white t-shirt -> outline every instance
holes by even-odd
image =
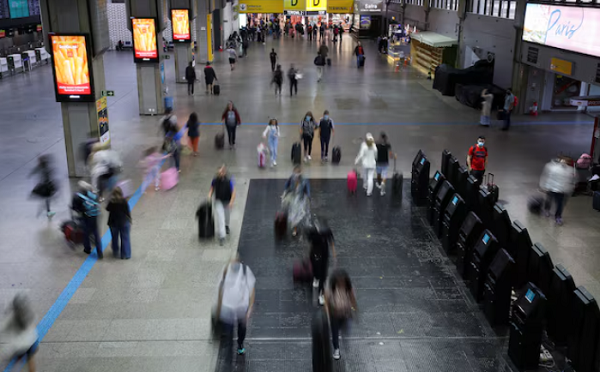
[[[254,275],[248,266],[239,263],[230,263],[227,268],[227,273],[224,280],[223,287],[223,292],[220,317],[223,322],[233,322],[239,319],[243,319],[246,315],[249,306],[250,296],[254,288],[256,279]],[[243,267],[245,266],[245,274]]]

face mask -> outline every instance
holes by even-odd
[[[478,143],[477,143],[479,147],[483,147],[484,146],[484,142],[482,141],[478,141]]]
[[[329,118],[329,116],[328,115],[324,115],[323,119],[324,118],[326,120],[330,119]]]
[[[310,116],[306,116],[305,119],[306,121],[310,121],[311,119],[311,117]]]

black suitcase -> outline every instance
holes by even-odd
[[[494,177],[495,177],[493,173],[488,173],[487,178],[487,184],[485,187],[489,193],[493,195],[493,203],[497,203],[499,199],[499,190],[498,186],[494,183]]]
[[[201,239],[208,238],[213,238],[215,230],[214,225],[214,221],[212,211],[212,205],[208,202],[203,202],[199,207],[196,213],[196,216],[198,220],[199,228],[198,232]]]
[[[218,133],[215,137],[215,147],[218,149],[223,149],[224,147],[224,133]]]
[[[331,58],[327,58],[327,65],[330,66],[331,66]]]
[[[323,308],[319,308],[315,313],[311,324],[312,356],[313,372],[331,372],[333,369],[330,335],[330,329],[327,314]]]
[[[293,165],[297,165],[301,164],[301,145],[299,142],[295,142],[292,147],[291,158]]]
[[[396,159],[394,159],[394,169],[392,177],[392,195],[396,197],[400,197],[402,196],[403,184],[403,174],[399,173],[397,173],[396,168]]]
[[[341,160],[341,148],[338,146],[334,146],[332,150],[332,163],[337,164],[339,164]]]
[[[600,192],[596,191],[593,195],[593,208],[598,211],[600,211]]]
[[[284,238],[287,232],[287,223],[288,217],[286,212],[282,211],[281,211],[276,214],[274,225],[275,235],[276,239],[281,240]]]
[[[220,93],[220,86],[218,85],[213,85],[213,94],[215,95],[219,95]]]
[[[528,200],[528,209],[531,213],[536,214],[540,214],[542,211],[543,206],[544,202],[544,197],[540,194],[536,194],[538,195],[532,195]]]
[[[360,67],[364,67],[365,59],[364,55],[363,55],[359,57],[360,65]]]

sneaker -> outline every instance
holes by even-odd
[[[230,234],[230,231],[229,226],[227,226],[225,227],[226,233],[226,234]]]
[[[325,295],[321,294],[318,299],[319,305],[323,306],[325,302],[324,296]]]
[[[319,284],[319,280],[315,278],[313,280],[313,288],[318,288]]]
[[[160,191],[160,187],[155,187],[155,191]]]
[[[310,155],[307,156],[308,160],[311,160],[312,159]]]
[[[380,191],[381,196],[384,196],[386,193],[384,189],[381,189],[381,193]]]
[[[91,254],[91,251],[85,250],[84,248],[84,253],[89,254],[87,255]]]
[[[340,351],[339,349],[335,349],[333,353],[333,359],[335,360],[339,360],[341,358]]]
[[[51,212],[47,212],[47,217],[50,218],[51,218],[57,213],[53,211],[49,211]]]
[[[308,158],[306,155],[304,158],[305,163],[306,162],[308,162]]]
[[[377,182],[376,181],[375,186],[380,189],[381,189],[381,184]]]
[[[324,158],[325,163],[326,162],[328,162],[328,158],[326,155]]]
[[[219,245],[221,246],[225,245],[224,244],[225,239],[224,238],[220,238],[219,241]]]
[[[273,166],[277,166],[277,164],[275,160],[273,163]]]
[[[562,226],[563,224],[562,218],[558,217],[556,219],[556,223],[558,226]]]
[[[366,196],[369,197],[373,194],[371,193],[367,193]]]
[[[237,351],[238,355],[242,355],[245,354],[246,350],[243,346],[239,347],[238,347]]]
[[[550,211],[547,211],[544,213],[545,217],[550,217],[551,216]]]

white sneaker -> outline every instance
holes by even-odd
[[[305,162],[308,162],[308,156],[305,156],[304,159]]]
[[[319,280],[315,278],[314,277],[313,284],[313,288],[318,288],[319,284]]]
[[[325,302],[324,297],[324,296],[325,295],[321,294],[318,299],[319,305],[323,306]]]
[[[381,196],[384,196],[386,193],[384,189],[381,189],[381,193],[380,191]]]
[[[310,155],[307,156],[308,160],[311,160],[312,159]]]
[[[277,166],[277,164],[274,160],[273,165],[273,166]]]
[[[333,359],[335,360],[339,360],[341,358],[340,351],[339,349],[335,349],[333,353]]]

